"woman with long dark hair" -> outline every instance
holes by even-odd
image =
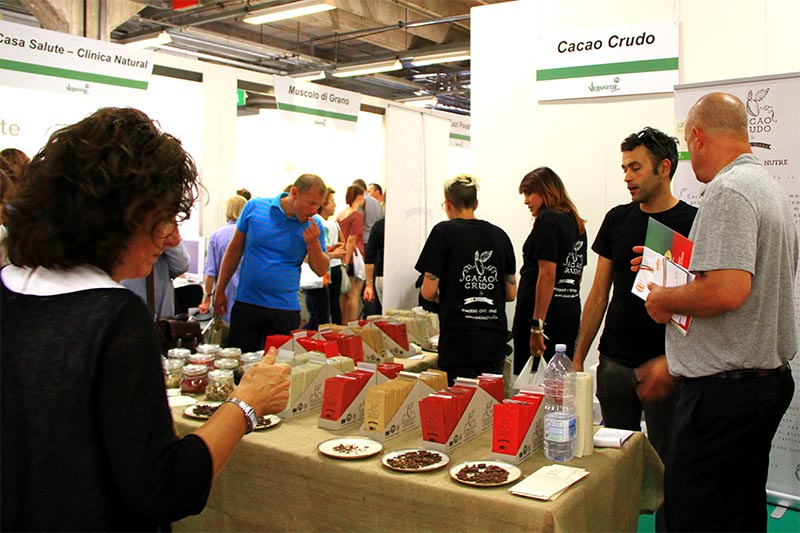
[[[544,356],[547,361],[553,356],[556,343],[567,345],[567,354],[572,358],[580,324],[581,305],[580,296],[580,283],[587,256],[587,241],[584,223],[558,175],[548,167],[540,167],[527,174],[519,184],[519,193],[524,195],[524,202],[535,219],[533,227],[523,246],[523,256],[513,328],[514,348],[514,373],[520,373],[529,357],[534,355],[534,369],[538,367],[538,358]]]

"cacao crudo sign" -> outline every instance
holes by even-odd
[[[538,100],[554,100],[668,92],[679,82],[679,37],[678,24],[671,21],[657,21],[634,26],[572,29],[561,30],[540,34],[537,47],[536,94]]]

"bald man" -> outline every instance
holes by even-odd
[[[646,397],[658,396],[676,378],[681,381],[672,441],[666,463],[665,492],[666,528],[670,531],[767,531],[765,487],[772,439],[792,397],[795,385],[788,364],[797,350],[795,334],[794,281],[797,265],[797,233],[784,192],[752,153],[748,137],[747,116],[743,103],[733,95],[715,92],[704,96],[689,110],[684,132],[696,178],[707,186],[689,237],[695,242],[690,268],[697,278],[683,287],[667,289],[653,285],[645,306],[653,319],[665,324],[673,313],[694,316],[686,337],[673,328],[667,328],[666,357],[639,373],[639,395]]]

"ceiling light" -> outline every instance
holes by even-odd
[[[422,66],[441,63],[462,61],[470,59],[470,50],[456,50],[454,51],[446,52],[435,54],[416,56],[411,59],[410,64],[414,66]]]
[[[138,49],[152,47],[156,47],[173,42],[170,36],[166,31],[162,31],[156,34],[149,34],[124,42],[125,46]]]
[[[427,107],[435,107],[438,103],[438,98],[435,96],[423,96],[425,97],[413,98],[401,100],[402,103],[414,107],[418,107],[422,108]]]
[[[256,25],[292,18],[300,17],[306,15],[325,11],[337,8],[332,0],[300,0],[302,1],[292,2],[263,10],[259,10],[243,19],[243,22]]]
[[[399,70],[403,68],[402,64],[399,60],[395,59],[386,61],[369,63],[338,68],[332,72],[333,76],[338,77],[349,77]]]
[[[289,76],[295,80],[300,81],[310,82],[324,79],[326,78],[326,74],[324,70],[315,71],[297,74]]]

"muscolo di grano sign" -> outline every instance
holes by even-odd
[[[679,37],[678,24],[671,21],[657,21],[633,26],[619,27],[570,29],[542,34],[538,40],[537,52],[536,91],[538,101],[670,92],[679,81]]]
[[[337,89],[313,83],[297,81],[289,77],[274,76],[274,83],[275,94],[278,108],[282,113],[282,119],[292,122],[308,122],[325,127],[329,125],[337,129],[355,130],[362,96],[358,93]]]
[[[25,88],[48,90],[57,92],[90,95],[121,91],[147,91],[153,65],[152,52],[134,49],[122,45],[6,22],[0,20],[0,84]]]

